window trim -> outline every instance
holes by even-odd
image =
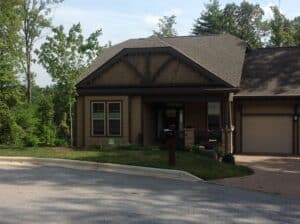
[[[96,137],[102,137],[106,136],[106,105],[105,101],[92,101],[91,104],[91,114],[90,112],[91,116],[91,136]],[[94,119],[93,117],[93,113],[94,115],[93,106],[95,104],[103,104],[104,108],[104,119]],[[94,134],[94,120],[103,120],[104,122],[104,134]]]
[[[122,135],[123,124],[122,123],[123,121],[122,116],[123,114],[122,101],[107,101],[106,103],[107,107],[106,108],[107,112],[106,115],[107,113],[106,120],[107,124],[106,126],[107,130],[106,134],[108,135],[106,136],[113,137],[121,137]],[[119,104],[120,106],[120,118],[118,119],[110,119],[109,116],[109,105],[111,104]],[[119,120],[120,126],[120,134],[114,135],[116,134],[110,134],[109,129],[110,131],[109,126],[109,121],[112,120]]]
[[[208,112],[209,110],[209,103],[218,103],[219,105],[220,112],[219,117],[219,130],[221,130],[222,125],[221,121],[222,123],[221,117],[222,119],[222,105],[221,101],[208,101],[207,104],[207,130],[209,130],[209,116],[210,116]]]

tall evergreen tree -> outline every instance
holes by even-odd
[[[224,32],[223,23],[224,18],[222,9],[220,8],[220,4],[218,0],[210,0],[210,2],[209,3],[205,5],[205,9],[201,14],[200,16],[195,22],[192,29],[192,34],[196,35],[207,34],[219,34]]]

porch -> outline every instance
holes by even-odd
[[[142,138],[142,143],[145,145],[159,145],[164,143],[163,132],[164,129],[169,129],[172,125],[175,129],[177,134],[178,144],[181,147],[191,144],[186,141],[187,134],[192,132],[192,144],[203,145],[209,147],[213,145],[221,145],[225,148],[227,152],[232,152],[232,121],[230,95],[228,94],[215,95],[192,96],[180,96],[158,97],[143,97],[142,110],[142,129],[143,133]]]

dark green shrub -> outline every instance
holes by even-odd
[[[60,146],[65,147],[69,146],[69,144],[68,140],[59,138],[58,138],[54,140],[54,145],[56,146]]]
[[[14,124],[15,122],[8,107],[3,103],[0,100],[0,144],[12,144],[14,140]]]
[[[231,153],[229,154],[227,154],[223,157],[222,162],[235,165],[235,159],[233,154]]]

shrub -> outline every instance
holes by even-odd
[[[13,143],[14,139],[13,140],[14,130],[14,124],[15,122],[8,107],[3,103],[0,100],[0,144],[9,144]]]
[[[235,159],[233,154],[231,153],[229,154],[227,154],[223,157],[222,162],[235,165]]]

